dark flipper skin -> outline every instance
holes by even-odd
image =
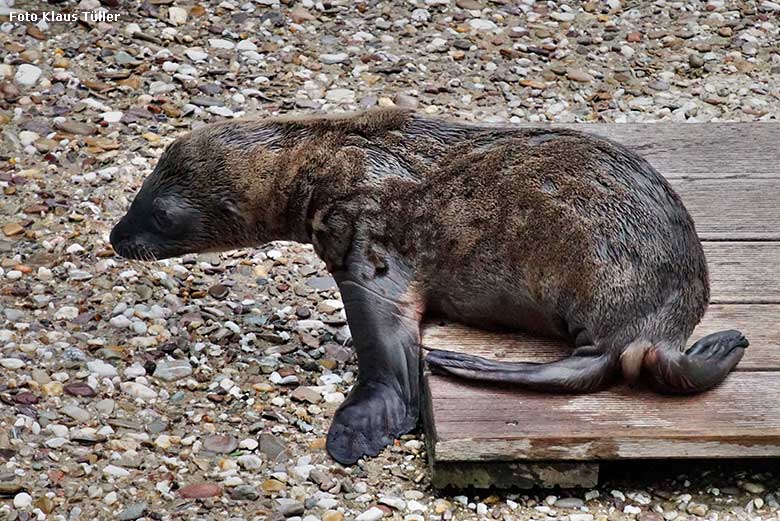
[[[414,429],[418,420],[420,408],[420,376],[419,315],[416,308],[416,302],[403,275],[403,270],[396,269],[383,275],[375,275],[373,266],[357,255],[346,270],[335,274],[343,300],[359,367],[358,379],[348,397],[336,412],[327,437],[327,450],[334,459],[343,464],[352,464],[364,456],[375,456],[396,438]]]
[[[616,372],[617,359],[609,353],[601,353],[589,346],[584,346],[575,350],[570,357],[554,362],[541,364],[531,363],[514,363],[493,361],[481,357],[443,350],[431,350],[426,357],[426,362],[434,373],[452,375],[475,380],[514,385],[537,391],[559,393],[584,393],[598,390],[611,381]]]
[[[691,394],[706,391],[722,381],[741,359],[749,343],[740,331],[728,330],[706,336],[698,341],[685,352],[651,348],[645,355],[643,365],[652,386],[656,391],[667,394]]]

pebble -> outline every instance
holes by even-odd
[[[489,20],[478,18],[473,19],[469,20],[469,24],[473,30],[478,31],[493,31],[497,29],[497,25],[493,22]]]
[[[354,521],[377,521],[383,517],[384,517],[384,511],[377,507],[371,507],[371,508],[363,512],[356,517]]]
[[[42,74],[42,70],[36,66],[31,64],[23,63],[17,69],[14,79],[18,84],[29,87],[35,85],[38,81]]]
[[[29,508],[32,504],[32,498],[28,493],[22,492],[15,495],[13,500],[13,504],[15,508],[20,509],[25,509]]]
[[[158,379],[170,382],[176,381],[191,375],[193,371],[189,362],[185,360],[171,360],[169,361],[162,361],[158,362],[152,376]]]
[[[336,103],[354,103],[355,97],[355,92],[349,89],[339,88],[334,89],[330,90],[326,93],[326,100]]]
[[[210,483],[196,483],[184,487],[179,490],[179,495],[184,498],[194,499],[214,497],[222,494],[222,488],[216,484]]]
[[[99,376],[104,377],[112,377],[118,375],[116,368],[112,365],[103,361],[99,360],[95,360],[87,363],[87,367],[91,372],[95,373]]]
[[[202,438],[202,445],[204,450],[217,453],[226,454],[235,451],[238,447],[238,441],[235,437],[228,435],[210,435]]]
[[[250,485],[239,485],[230,490],[230,495],[231,499],[239,501],[254,501],[258,499],[260,495],[256,488]]]
[[[210,47],[218,49],[225,49],[229,50],[234,48],[236,46],[233,42],[227,40],[214,38],[208,40]]]
[[[320,55],[319,58],[320,61],[325,64],[338,64],[343,63],[349,60],[349,55],[345,53],[340,53],[330,54],[326,53]]]
[[[157,397],[156,391],[142,384],[135,382],[123,382],[121,385],[121,389],[130,396],[144,400],[151,400]]]
[[[578,509],[584,506],[584,500],[577,498],[563,498],[555,500],[554,504],[555,508],[572,509]]]
[[[172,24],[177,26],[182,25],[186,23],[188,18],[188,11],[180,7],[172,6],[168,10],[168,19]]]
[[[198,62],[199,61],[204,61],[208,59],[209,55],[200,48],[190,48],[192,49],[187,49],[184,53],[190,60]]]
[[[139,502],[141,503],[136,503],[127,507],[118,514],[116,519],[120,521],[133,521],[143,517],[148,507],[147,502]]]
[[[276,511],[282,515],[287,518],[294,516],[298,516],[304,513],[305,509],[303,504],[297,501],[290,499],[282,498],[276,500],[277,507]]]
[[[418,0],[405,2],[288,0],[189,2],[148,0],[140,13],[124,13],[118,24],[0,23],[0,126],[3,137],[0,195],[0,400],[0,513],[15,519],[176,519],[283,520],[277,499],[290,500],[288,513],[294,521],[350,521],[363,514],[409,521],[484,519],[638,520],[685,519],[771,517],[778,508],[771,479],[746,463],[743,469],[688,473],[688,479],[646,477],[639,492],[634,482],[552,496],[537,490],[465,497],[431,492],[424,444],[416,432],[358,466],[341,467],[326,455],[327,428],[354,384],[357,370],[339,289],[311,246],[285,242],[224,252],[185,255],[158,262],[128,261],[112,254],[107,235],[170,142],[194,127],[227,119],[298,113],[333,113],[363,107],[405,107],[451,119],[505,123],[745,121],[777,120],[777,1],[637,2],[546,2],[494,0]],[[117,0],[82,0],[49,5],[50,10],[116,9]],[[216,494],[204,500],[184,497],[180,492],[202,481]],[[20,492],[30,495],[33,504],[19,510],[12,501]],[[109,464],[130,475],[113,477],[103,471]],[[609,492],[624,485],[619,498]]]
[[[123,468],[113,465],[107,465],[103,470],[104,474],[116,478],[120,478],[125,477],[130,475],[130,472]]]
[[[746,481],[746,482],[741,483],[741,487],[746,491],[752,494],[762,494],[766,491],[766,487],[760,483],[750,482]]]
[[[586,72],[580,69],[567,69],[566,74],[567,78],[573,81],[584,83],[592,82],[594,78]]]
[[[0,358],[0,366],[4,367],[4,368],[13,370],[20,369],[26,365],[24,361],[20,359],[16,358]]]

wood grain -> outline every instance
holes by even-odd
[[[732,374],[716,389],[696,396],[662,396],[645,389],[631,389],[624,385],[591,395],[559,395],[524,393],[493,387],[465,385],[461,382],[429,375],[427,385],[433,389],[432,414],[436,424],[435,454],[438,461],[514,460],[581,460],[630,458],[755,457],[780,456],[780,372],[745,372]]]
[[[780,123],[770,122],[732,123],[664,123],[654,124],[568,124],[556,125],[599,135],[622,143],[641,155],[664,175],[701,173],[708,174],[741,172],[746,173],[777,174],[780,170]]]
[[[570,355],[571,349],[567,343],[558,340],[537,337],[514,331],[486,331],[455,323],[429,322],[423,325],[422,344],[430,349],[444,349],[474,354],[480,356],[508,361],[549,362]],[[692,336],[691,343],[702,336],[726,329],[738,329],[746,335],[752,343],[736,370],[780,370],[780,328],[776,322],[780,316],[780,305],[731,304],[727,305],[712,305]]]
[[[687,179],[670,179],[671,184],[680,196],[696,224],[698,235],[704,240],[780,240],[780,179],[717,179],[689,178]]]
[[[716,303],[780,303],[780,242],[704,242],[704,249],[708,263],[711,287],[711,302]]]

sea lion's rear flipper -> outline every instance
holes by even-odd
[[[591,392],[603,387],[617,372],[618,359],[609,353],[598,350],[591,346],[584,346],[575,350],[572,356],[555,362],[539,364],[535,363],[516,363],[495,361],[476,356],[443,350],[432,350],[427,353],[426,362],[434,373],[452,375],[468,379],[514,385],[542,392],[575,393]]]
[[[685,352],[670,349],[650,348],[645,355],[643,365],[652,386],[657,392],[673,394],[690,394],[705,391],[720,383],[739,362],[749,344],[748,340],[739,331],[727,330],[706,336],[698,341]]]

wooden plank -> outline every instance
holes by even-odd
[[[744,172],[768,174],[779,173],[780,157],[780,123],[772,122],[726,123],[672,123],[664,122],[656,124],[567,124],[555,125],[597,134],[622,143],[641,155],[664,175],[701,173],[706,174]]]
[[[709,268],[711,289],[711,302],[716,303],[780,303],[780,270],[777,266],[780,262],[780,242],[704,242],[704,249]]]
[[[428,323],[423,326],[423,343],[427,348],[453,350],[506,361],[549,362],[570,355],[571,347],[562,341],[538,337],[515,331],[486,331],[454,323]],[[780,305],[728,304],[724,305],[712,305],[692,336],[692,341],[708,334],[727,329],[738,329],[746,335],[752,343],[736,370],[780,370],[780,327],[777,322],[780,312]]]
[[[723,179],[689,178],[687,179],[670,179],[671,183],[695,221],[699,236],[705,240],[780,240],[780,179]]]
[[[693,396],[662,396],[645,389],[631,389],[623,385],[591,395],[520,394],[510,389],[468,385],[449,379],[428,375],[426,384],[433,392],[431,420],[436,423],[435,457],[438,461],[542,460],[582,460],[668,458],[780,457],[780,372],[744,372],[731,374],[722,385],[708,392]]]
[[[434,488],[440,489],[454,487],[459,489],[468,488],[528,488],[541,487],[545,488],[560,487],[568,488],[581,487],[594,487],[598,484],[599,464],[594,462],[553,462],[457,461],[438,460],[435,456],[435,448],[437,437],[432,404],[431,387],[428,382],[426,374],[423,387],[423,422],[425,430],[425,437],[431,471],[431,483]]]

